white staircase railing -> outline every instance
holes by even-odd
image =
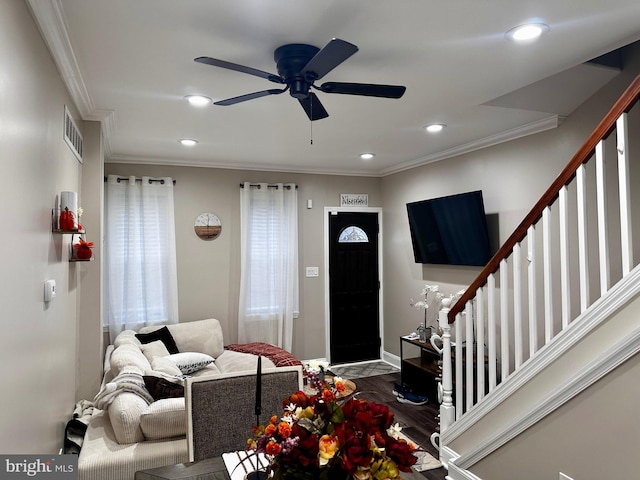
[[[442,354],[442,375],[440,385],[440,433],[444,432],[536,355],[573,321],[629,273],[634,266],[632,218],[640,218],[638,199],[632,200],[631,178],[640,178],[640,145],[630,145],[630,131],[636,132],[632,139],[640,136],[640,111],[633,111],[640,96],[640,75],[632,83],[532,210],[455,304],[445,298],[439,315],[440,335],[432,336],[432,343]],[[439,448],[440,434],[434,433],[431,442]]]

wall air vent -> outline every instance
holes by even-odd
[[[64,115],[64,140],[81,164],[83,161],[82,157],[83,147],[83,138],[72,117],[66,105],[65,104]]]

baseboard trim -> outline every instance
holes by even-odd
[[[449,466],[448,473],[446,477],[447,480],[482,480],[481,478],[466,470],[456,465],[452,462]]]
[[[459,456],[455,451],[447,447],[442,447],[440,453],[440,462],[446,467],[448,472],[446,476],[446,480],[481,480],[481,478],[468,471],[463,468],[459,467],[456,463]]]
[[[398,356],[385,351],[383,351],[382,356],[382,360],[387,363],[399,369],[400,369],[400,357]]]

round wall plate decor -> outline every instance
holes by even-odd
[[[195,233],[199,238],[208,240],[215,239],[221,232],[221,223],[219,218],[214,213],[202,213],[196,218],[194,226]]]

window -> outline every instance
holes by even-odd
[[[238,327],[239,343],[245,343],[257,341],[271,343],[287,350],[291,349],[293,319],[298,313],[298,243],[297,220],[297,195],[296,186],[292,184],[255,184],[243,183],[241,190],[241,278]]]
[[[112,341],[117,334],[126,329],[137,330],[143,326],[176,323],[178,318],[173,191],[173,182],[171,178],[155,179],[144,177],[138,180],[134,177],[120,178],[110,174],[107,181],[106,196],[106,228],[105,251],[106,277],[105,287],[106,299],[106,317]]]
[[[355,226],[349,226],[344,228],[341,232],[339,236],[338,243],[368,243],[369,241],[368,236],[364,230],[359,227]]]

